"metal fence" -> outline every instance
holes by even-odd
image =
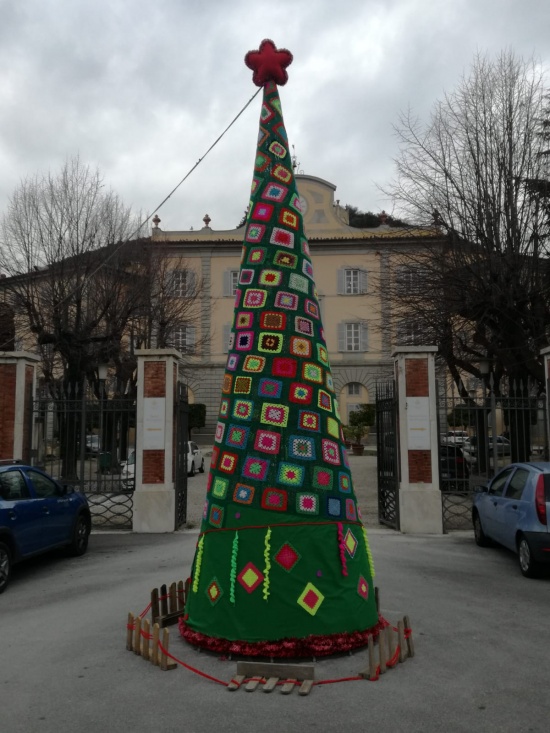
[[[379,383],[376,388],[376,416],[377,450],[378,502],[378,512],[379,522],[395,529],[399,530],[400,526],[399,513],[399,472],[397,434],[397,400],[394,380],[386,383]]]

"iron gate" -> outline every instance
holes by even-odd
[[[397,402],[395,382],[393,381],[377,385],[376,393],[377,464],[378,490],[378,514],[379,522],[395,529],[400,530],[399,507],[399,472],[397,432]]]
[[[174,454],[175,486],[176,497],[175,506],[175,530],[184,525],[187,519],[187,484],[188,470],[187,463],[188,441],[188,426],[189,410],[187,392],[187,388],[185,384],[178,382],[177,389],[175,409],[176,438]]]

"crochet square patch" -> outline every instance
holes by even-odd
[[[221,400],[220,409],[220,417],[225,417],[227,416],[229,412],[229,408],[230,400],[226,398],[225,398]]]
[[[208,586],[206,590],[206,594],[212,606],[214,606],[219,601],[223,594],[223,591],[220,585],[218,580],[214,577]]]
[[[313,326],[313,322],[306,318],[299,316],[295,317],[295,330],[307,336],[313,336],[314,331]]]
[[[223,522],[224,511],[223,507],[213,504],[210,506],[209,517],[209,523],[213,526],[218,528],[222,526]]]
[[[321,439],[322,447],[322,455],[324,461],[333,465],[340,465],[340,458],[339,445],[334,441],[326,439]]]
[[[249,394],[251,390],[252,378],[243,376],[238,376],[235,378],[234,389],[234,394]]]
[[[272,368],[272,374],[275,376],[279,376],[292,378],[296,376],[297,370],[297,363],[296,359],[285,357],[277,357],[273,359]]]
[[[250,427],[243,427],[235,425],[229,425],[227,437],[226,442],[230,446],[238,448],[245,448],[247,444]]]
[[[231,393],[232,384],[233,376],[225,373],[222,385],[222,392],[226,394]]]
[[[262,332],[259,337],[258,346],[258,350],[264,353],[281,353],[283,346],[283,335],[279,333]]]
[[[320,414],[306,410],[300,410],[298,420],[298,427],[302,429],[310,431],[319,432],[320,430]]]
[[[225,429],[225,424],[219,421],[217,422],[215,433],[215,442],[220,443],[222,443]]]
[[[304,362],[302,369],[302,375],[303,379],[314,382],[319,384],[323,384],[323,371],[317,364],[310,362]]]
[[[267,222],[271,219],[274,208],[272,204],[262,202],[258,202],[254,207],[251,217],[254,220]]]
[[[264,329],[284,330],[286,326],[286,315],[285,313],[270,311],[265,311],[261,313],[260,320],[260,327]]]
[[[259,383],[258,390],[258,395],[262,397],[275,398],[279,398],[281,395],[283,382],[281,380],[277,380],[268,378],[262,378]]]
[[[253,355],[247,355],[243,364],[243,370],[252,373],[261,373],[265,367],[266,359],[267,358],[259,356]]]
[[[212,450],[211,463],[211,467],[212,469],[216,468],[218,459],[219,457],[220,449],[216,446],[214,446]]]
[[[266,248],[255,247],[250,250],[248,254],[247,263],[256,265],[264,262],[266,255]],[[254,224],[250,226],[255,226]]]
[[[272,172],[272,176],[279,180],[283,183],[287,184],[291,181],[292,177],[292,172],[281,164],[277,164]]]
[[[283,145],[277,141],[273,141],[269,146],[269,151],[273,153],[276,157],[281,158],[285,158],[287,153],[287,149]]]
[[[289,249],[294,249],[294,233],[284,229],[274,226],[269,240],[271,244],[285,247]]]
[[[289,287],[292,289],[297,290],[305,294],[309,294],[309,281],[304,277],[296,273],[291,273],[289,277]]]
[[[338,472],[338,487],[340,492],[345,493],[351,493],[351,481],[350,477],[347,473],[343,472]]]
[[[245,237],[245,241],[252,243],[259,243],[261,242],[266,229],[265,225],[258,224],[254,223],[250,223]]]
[[[235,295],[234,306],[235,308],[239,307],[241,299],[242,294],[242,290],[239,288],[235,290]]]
[[[333,497],[327,497],[327,513],[329,516],[339,518],[341,515],[341,500]]]
[[[332,399],[330,395],[325,391],[320,389],[318,393],[318,407],[323,409],[327,411],[332,411]]]
[[[333,485],[333,472],[329,469],[324,468],[315,465],[312,482],[314,487],[319,489],[326,490],[331,490]]]
[[[321,605],[324,600],[324,595],[311,583],[307,583],[307,584],[297,600],[298,605],[299,605],[312,616],[315,616]]]
[[[325,380],[326,386],[330,391],[334,392],[334,385],[333,378],[330,372],[327,371],[325,374]]]
[[[305,275],[311,279],[313,279],[313,268],[312,263],[308,260],[303,260],[302,270]]]
[[[253,176],[253,180],[251,186],[251,194],[254,194],[262,180],[263,180],[263,177]]]
[[[228,473],[233,473],[237,465],[238,460],[238,456],[235,454],[224,452],[221,456],[219,464],[219,470]]]
[[[249,311],[245,311],[237,313],[235,324],[235,328],[239,330],[244,329],[252,328],[254,321],[254,314]]]
[[[357,519],[356,505],[353,499],[346,499],[345,503],[345,507],[346,519],[349,521],[356,521]]]
[[[243,476],[259,481],[264,480],[267,474],[268,468],[269,470],[270,461],[265,459],[253,457],[246,458],[242,473]]]
[[[281,434],[265,430],[257,430],[254,444],[254,448],[259,451],[271,454],[278,454],[280,446]]]
[[[315,460],[316,457],[315,452],[315,440],[311,437],[292,435],[289,439],[289,457],[296,459],[309,460]]]
[[[285,542],[274,556],[274,560],[287,572],[290,572],[296,564],[301,559],[300,555],[290,543]]]
[[[310,255],[310,250],[308,240],[302,237],[301,242],[301,250],[303,254],[309,257]]]
[[[272,131],[280,137],[286,143],[288,140],[285,127],[284,126],[284,122],[281,120],[273,125]]]
[[[327,433],[338,440],[340,437],[340,426],[337,420],[331,417],[327,417]]]
[[[306,299],[305,304],[305,310],[308,314],[317,319],[319,318],[319,310],[317,305],[313,300]]]
[[[260,570],[250,561],[241,571],[237,576],[237,580],[248,593],[252,593],[264,580],[264,576]]]
[[[369,588],[367,580],[361,575],[359,578],[357,589],[358,594],[365,600],[367,600],[369,595]]]
[[[312,493],[298,493],[296,496],[296,511],[301,514],[316,515],[319,513],[319,501],[317,496]]]
[[[253,401],[239,399],[235,401],[232,414],[234,418],[245,420],[250,420],[252,415],[253,407]]]
[[[313,392],[311,385],[304,384],[300,383],[292,383],[290,387],[289,396],[289,401],[300,404],[307,404],[311,403]]]
[[[225,499],[227,491],[229,484],[228,480],[220,477],[214,478],[212,489],[212,495],[218,499]]]
[[[241,351],[248,351],[252,349],[254,342],[254,332],[250,331],[243,331],[236,334],[235,345],[235,349]]]
[[[269,136],[269,131],[260,125],[258,135],[257,148],[259,148],[265,143]]]
[[[303,482],[305,474],[305,467],[284,462],[279,464],[278,469],[277,482],[283,484],[296,488],[301,486]]]
[[[288,422],[289,408],[281,405],[270,403],[263,403],[261,412],[260,421],[265,424],[268,424],[280,427],[286,427]]]
[[[318,361],[322,363],[323,365],[328,366],[329,364],[328,354],[327,350],[324,345],[317,343],[317,349]]]
[[[287,510],[288,496],[287,491],[280,489],[268,488],[263,491],[261,502],[261,506],[263,509],[283,512]]]
[[[239,276],[239,284],[247,285],[251,284],[254,278],[255,271],[251,269],[242,269]]]
[[[311,341],[305,338],[293,336],[290,339],[290,343],[289,347],[291,355],[307,358],[311,356],[312,348]]]
[[[281,225],[290,227],[293,229],[297,230],[299,226],[299,219],[297,215],[293,212],[288,209],[283,208],[280,212],[278,220]]]
[[[282,277],[282,273],[278,270],[267,269],[261,271],[259,278],[259,284],[266,286],[277,286],[281,283]]]
[[[241,483],[237,483],[233,493],[233,500],[237,503],[248,505],[252,503],[254,496],[255,491],[254,487],[246,485]]]
[[[297,256],[289,252],[277,251],[274,258],[274,264],[275,264],[281,267],[286,267],[290,269],[294,269],[297,264]]]
[[[265,304],[267,296],[267,291],[258,289],[247,289],[245,293],[244,302],[244,307],[259,308],[263,308]]]
[[[288,188],[282,185],[274,183],[269,183],[261,194],[262,198],[277,202],[279,203],[283,201],[286,196],[288,192]]]
[[[260,152],[257,152],[254,168],[258,172],[263,172],[268,166],[270,161],[270,157]]]
[[[295,294],[283,291],[280,291],[276,294],[274,306],[288,310],[296,310],[298,306],[298,296]]]
[[[275,112],[264,102],[262,106],[260,118],[264,124],[271,120],[275,116]]]

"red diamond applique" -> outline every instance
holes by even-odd
[[[251,593],[263,582],[264,578],[263,574],[258,570],[252,562],[249,562],[237,576],[237,580],[248,593]]]
[[[299,554],[289,543],[285,543],[278,551],[274,558],[277,563],[289,573],[301,557]]]

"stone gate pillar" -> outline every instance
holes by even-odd
[[[547,442],[550,443],[550,346],[541,351],[544,363],[544,373],[546,381],[546,430]],[[545,456],[547,455],[550,448],[550,444],[545,446]]]
[[[151,533],[172,532],[175,528],[176,499],[175,494],[175,467],[173,453],[175,446],[175,405],[180,354],[173,348],[152,350],[139,350],[135,352],[138,360],[136,438],[135,485],[133,509],[133,528],[134,532]]]
[[[443,532],[441,495],[439,485],[439,466],[435,356],[437,346],[405,346],[395,348],[393,353],[399,406],[400,483],[399,499],[400,527],[403,533],[428,533],[439,534]]]
[[[0,352],[0,460],[7,460],[16,459],[30,464],[31,458],[33,415],[33,404],[36,382],[36,366],[40,359],[36,355],[25,352]]]

